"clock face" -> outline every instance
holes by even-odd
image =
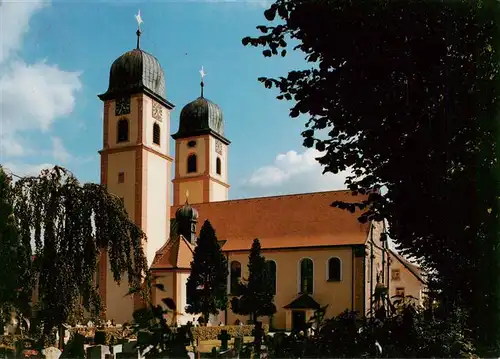
[[[130,97],[124,97],[117,99],[115,105],[115,115],[118,116],[128,114],[130,113]]]
[[[219,153],[217,154],[222,155],[222,144],[221,142],[217,140],[215,144],[215,149],[216,153]]]
[[[159,103],[153,102],[152,109],[152,117],[157,120],[160,121],[162,121],[162,112],[163,108],[162,107]]]

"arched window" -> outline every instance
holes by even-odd
[[[188,173],[192,173],[197,172],[197,158],[196,154],[192,154],[188,156],[187,161],[187,171]]]
[[[216,163],[216,173],[219,175],[221,175],[221,159],[218,157],[217,156]]]
[[[160,145],[160,126],[156,123],[154,123],[153,128],[153,143],[159,145]]]
[[[308,258],[303,258],[300,263],[300,293],[305,294],[303,293],[312,294],[313,292],[313,284],[314,278],[313,261]]]
[[[120,119],[117,124],[117,142],[125,142],[129,140],[129,124],[127,119]]]
[[[267,268],[270,279],[270,281],[272,285],[273,290],[273,294],[276,294],[276,265],[275,261],[271,260],[267,260],[266,263]]]
[[[232,261],[230,267],[230,293],[232,294],[236,294],[237,292],[241,277],[241,263],[237,261]]]
[[[328,260],[327,265],[328,281],[341,281],[341,269],[342,271],[341,265],[341,261],[338,257],[333,257]]]

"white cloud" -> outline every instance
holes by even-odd
[[[10,0],[1,2],[0,21],[1,24],[0,29],[1,32],[0,37],[0,64],[7,60],[13,53],[22,47],[22,43],[23,35],[29,31],[29,21],[32,15],[48,4],[48,2],[40,0],[22,1],[14,1]]]
[[[26,164],[12,163],[11,162],[2,164],[2,166],[8,174],[14,174],[17,176],[38,176],[43,169],[50,169],[54,167],[54,164],[47,163],[39,164]]]
[[[0,133],[0,160],[3,156],[12,157],[16,157],[23,156],[27,155],[30,151],[23,143],[21,139],[11,135],[7,134],[2,135]]]
[[[59,161],[63,163],[67,162],[71,157],[70,153],[69,153],[65,147],[61,138],[57,137],[53,137],[52,140],[52,157],[57,161]]]
[[[277,155],[273,164],[259,168],[252,174],[248,180],[244,182],[243,186],[251,195],[260,196],[283,194],[303,193],[342,189],[346,189],[345,183],[345,178],[351,174],[348,170],[336,175],[330,173],[322,174],[323,167],[317,162],[316,158],[321,156],[320,152],[314,149],[308,149],[301,153],[294,151],[289,151],[286,153]]]
[[[75,105],[75,95],[81,88],[80,72],[65,71],[60,69],[57,65],[49,64],[45,61],[39,61],[30,64],[18,57],[17,51],[21,49],[23,37],[28,31],[31,17],[38,11],[50,3],[42,0],[17,1],[1,2],[0,21],[0,154],[0,160],[5,161],[5,157],[22,156],[28,155],[30,151],[23,141],[23,133],[30,131],[48,132],[55,121],[71,114]]]
[[[0,96],[1,119],[0,134],[20,132],[30,130],[36,130],[47,131],[56,119],[70,114],[73,110],[75,103],[75,92],[81,89],[80,73],[62,71],[55,65],[51,65],[41,62],[31,65],[17,60],[2,68],[3,74],[0,78]]]

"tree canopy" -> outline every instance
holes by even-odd
[[[3,328],[5,323],[9,320],[13,312],[18,311],[24,314],[29,314],[29,308],[28,304],[31,298],[32,282],[30,278],[30,271],[31,253],[30,242],[21,242],[16,224],[14,213],[14,197],[9,178],[0,165],[0,328]]]
[[[37,284],[31,290],[37,290],[38,304],[37,319],[43,322],[43,331],[45,336],[49,335],[54,327],[65,322],[82,301],[85,308],[96,315],[100,314],[101,306],[95,278],[98,258],[101,249],[106,249],[109,254],[110,266],[115,280],[119,283],[126,272],[130,287],[138,287],[147,268],[147,264],[142,245],[145,235],[129,217],[119,198],[109,193],[104,186],[90,183],[82,184],[66,169],[57,166],[52,169],[43,171],[39,176],[21,178],[11,186],[15,223],[20,242],[29,248],[29,257],[33,256],[33,260],[23,264],[29,268],[32,282]]]
[[[233,297],[231,301],[231,308],[234,313],[244,315],[251,315],[253,321],[257,321],[259,316],[272,316],[276,311],[276,307],[274,303],[274,283],[265,258],[261,253],[261,247],[259,239],[254,239],[250,252],[248,266],[249,275],[247,283],[240,283],[238,292],[239,296]]]
[[[500,3],[496,1],[470,2],[461,0],[424,2],[411,0],[403,1],[278,0],[263,14],[271,24],[256,26],[264,35],[243,39],[243,45],[263,46],[263,56],[285,55],[289,41],[295,44],[310,64],[309,68],[293,71],[279,78],[258,78],[268,88],[276,87],[280,92],[278,99],[293,101],[290,117],[309,116],[304,133],[304,147],[314,147],[323,153],[319,160],[325,171],[335,173],[349,168],[352,172],[346,183],[355,193],[386,187],[388,193],[371,192],[369,199],[358,206],[365,210],[360,220],[388,219],[390,233],[402,253],[420,259],[428,270],[436,271],[444,305],[450,309],[458,305],[471,309],[476,335],[486,342],[486,355],[498,355],[500,346],[500,320],[492,312],[498,313],[500,306],[500,282],[487,283],[488,274],[500,270],[498,199],[500,195],[498,153],[500,20]],[[335,202],[338,207],[353,210],[353,206]]]
[[[217,239],[216,232],[208,220],[206,220],[201,228],[200,235],[197,239],[192,262],[191,263],[191,272],[186,284],[186,291],[187,303],[186,312],[194,314],[202,313],[204,323],[208,323],[209,315],[211,314],[216,315],[227,307],[227,285],[228,267],[226,258],[223,254]]]

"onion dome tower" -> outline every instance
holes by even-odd
[[[227,200],[229,187],[228,180],[228,147],[230,142],[224,135],[224,120],[222,110],[218,105],[204,97],[204,71],[202,66],[200,73],[202,77],[201,86],[201,96],[184,106],[180,114],[178,131],[171,136],[176,142],[176,167],[174,183],[174,206],[181,205],[185,200],[184,194],[187,189],[192,195],[190,199],[192,203],[201,203]]]
[[[156,58],[140,48],[141,25],[140,12],[136,17],[138,24],[136,48],[120,56],[112,63],[109,74],[109,85],[106,92],[98,96],[103,102],[103,148],[99,151],[101,158],[101,184],[105,186],[110,193],[120,198],[130,218],[147,236],[147,240],[141,242],[146,256],[148,267],[152,264],[156,253],[170,236],[170,206],[172,195],[170,188],[171,178],[170,136],[170,112],[175,106],[165,99],[165,77],[162,67]],[[117,284],[112,280],[113,276],[107,251],[102,250],[99,261],[99,289],[102,303],[107,309],[105,315],[107,319],[122,323],[130,321],[133,317],[134,310],[140,304],[125,296],[128,291],[127,280]]]
[[[195,245],[196,237],[196,227],[198,220],[199,216],[198,211],[189,204],[187,198],[184,205],[178,208],[175,215],[177,224],[177,231],[179,235],[181,235],[192,244]]]

